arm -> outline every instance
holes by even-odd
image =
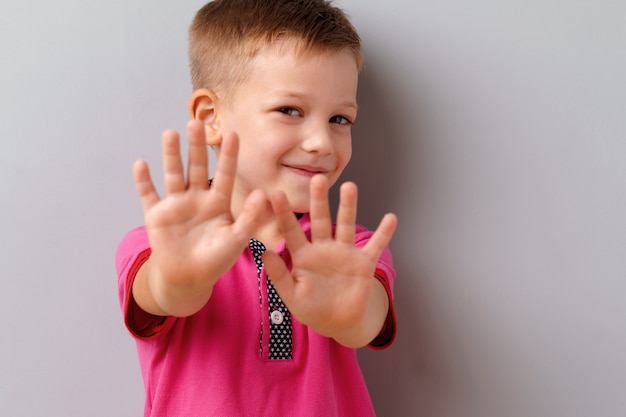
[[[264,256],[264,264],[279,294],[291,312],[300,322],[311,327],[319,334],[333,338],[346,347],[362,347],[372,341],[380,332],[389,310],[389,299],[384,287],[374,276],[377,260],[393,235],[397,222],[395,215],[387,213],[368,242],[361,249],[354,245],[356,215],[357,189],[353,183],[342,184],[336,229],[333,235],[328,202],[328,182],[323,176],[315,176],[311,182],[311,241],[309,242],[292,213],[285,195],[279,192],[272,196],[271,203],[290,252],[293,267],[290,272],[276,253],[266,252]]]
[[[236,137],[223,141],[215,177],[215,186],[208,190],[208,162],[203,125],[197,122],[190,122],[188,126],[189,146],[188,172],[186,181],[181,159],[178,133],[169,130],[163,134],[163,153],[166,197],[161,200],[151,179],[147,164],[143,161],[136,162],[134,168],[135,184],[143,206],[145,222],[152,252],[150,259],[140,268],[133,284],[133,296],[139,307],[151,314],[157,315],[188,316],[200,310],[210,298],[214,284],[234,263],[242,251],[265,203],[263,192],[251,192],[237,220],[232,217],[230,204],[237,159],[238,143]]]

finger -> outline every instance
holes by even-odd
[[[328,190],[329,186],[327,178],[322,175],[316,175],[311,179],[310,186],[310,208],[311,230],[311,236],[312,240],[322,240],[332,238],[332,221],[330,215],[330,211],[328,199]]]
[[[337,221],[335,235],[335,239],[341,242],[353,244],[355,235],[355,229],[357,210],[357,186],[351,182],[345,182],[340,188],[340,199],[337,217]]]
[[[279,228],[288,246],[292,252],[296,252],[305,245],[309,243],[296,217],[293,212],[285,194],[281,191],[278,191],[270,196],[270,200],[272,208],[276,217]]]
[[[187,125],[187,131],[189,143],[188,170],[188,188],[204,189],[208,189],[208,160],[204,129],[202,124],[197,121],[190,121]]]
[[[161,200],[152,181],[147,163],[145,161],[139,160],[134,163],[133,168],[133,172],[134,180],[137,192],[140,198],[144,213],[146,213]]]
[[[389,243],[395,231],[397,224],[397,218],[395,214],[389,213],[384,216],[375,232],[363,248],[364,251],[373,259],[378,259],[384,249]]]
[[[236,174],[239,143],[238,138],[236,134],[232,134],[227,137],[224,137],[222,141],[214,179],[211,189],[218,193],[222,194],[225,199],[230,203],[231,196]]]
[[[241,239],[248,239],[255,229],[259,222],[262,213],[268,201],[262,190],[256,190],[249,194],[242,209],[233,225],[233,233]]]
[[[179,137],[178,133],[172,130],[166,130],[162,136],[163,159],[164,175],[164,182],[166,195],[174,193],[185,191],[185,180],[183,170],[183,166],[180,153]]]
[[[262,256],[263,264],[268,276],[271,280],[281,299],[289,309],[293,298],[295,287],[295,282],[284,262],[275,252],[267,251]]]

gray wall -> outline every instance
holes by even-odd
[[[626,416],[626,255],[626,53],[626,3],[618,1],[381,1],[341,0],[366,42],[367,67],[359,89],[361,110],[355,132],[355,159],[344,177],[356,180],[361,186],[361,221],[372,227],[386,210],[398,212],[401,224],[392,244],[399,274],[396,291],[399,332],[396,345],[384,352],[361,351],[360,358],[380,416],[479,417]],[[2,183],[0,262],[3,268],[0,284],[0,416],[140,416],[144,392],[132,340],[125,332],[117,303],[113,253],[124,232],[143,221],[131,178],[131,162],[140,156],[158,167],[160,134],[165,127],[184,128],[189,87],[185,57],[186,27],[202,1],[4,1],[0,18],[0,176]]]

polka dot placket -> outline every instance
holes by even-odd
[[[268,275],[267,280],[268,306],[268,315],[270,327],[269,344],[269,359],[276,360],[292,359],[292,325],[289,311],[282,302]],[[259,241],[255,239],[250,239],[249,246],[254,257],[257,268],[257,273],[259,289],[259,302],[262,307],[262,301],[261,280],[263,265],[261,256],[266,250],[265,246]],[[263,335],[261,330],[260,341],[260,351],[263,355]]]

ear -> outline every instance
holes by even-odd
[[[214,92],[204,88],[194,91],[189,99],[188,106],[189,113],[191,118],[202,122],[205,127],[206,142],[208,146],[218,146],[221,142],[222,137],[219,125],[219,118],[216,110],[218,105],[218,97]]]

